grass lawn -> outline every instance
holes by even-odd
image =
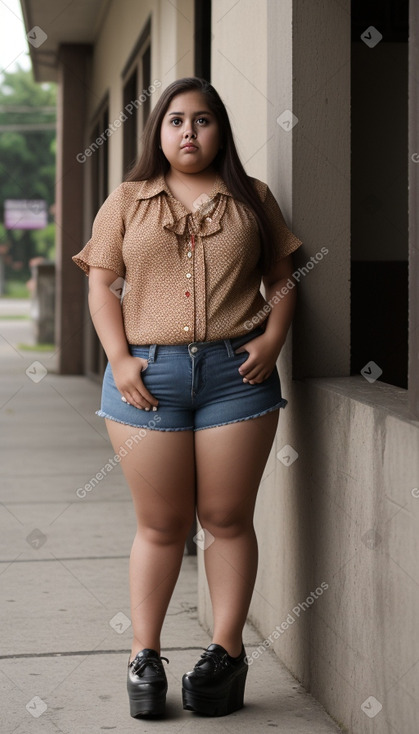
[[[4,298],[29,298],[30,294],[24,282],[16,281],[12,281],[10,280],[5,282],[5,291],[1,297]]]

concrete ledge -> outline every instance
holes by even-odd
[[[377,409],[416,426],[419,426],[419,417],[414,415],[409,409],[407,390],[377,380],[373,383],[369,383],[363,376],[356,376],[325,378],[307,378],[297,382],[324,390],[328,390]]]

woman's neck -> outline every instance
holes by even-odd
[[[203,171],[196,173],[185,173],[172,168],[170,168],[165,177],[167,183],[169,187],[172,184],[178,187],[185,187],[185,190],[189,190],[198,188],[205,190],[212,187],[215,181],[217,173],[211,166]]]

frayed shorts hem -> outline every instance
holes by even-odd
[[[206,426],[197,427],[191,426],[170,428],[156,427],[151,427],[147,424],[143,425],[129,423],[116,418],[100,410],[96,411],[95,414],[99,416],[118,423],[136,428],[145,429],[153,431],[167,432],[182,431],[189,431],[187,430],[198,431],[205,430],[209,428],[219,427],[239,422],[247,421],[253,419],[263,416],[280,408],[284,408],[287,404],[288,400],[282,399],[279,403],[265,410],[252,415]]]
[[[136,428],[159,431],[179,431],[194,430],[194,426],[186,427],[165,428],[159,427],[151,427],[147,424],[142,425],[138,424],[134,424],[121,420],[110,415],[102,411],[103,410],[99,410],[94,413],[99,416],[113,421],[121,424],[130,426]]]

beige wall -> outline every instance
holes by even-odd
[[[265,0],[242,0],[237,4],[227,3],[222,0],[212,0],[212,82],[226,105],[229,115],[239,154],[248,174],[266,181],[267,167],[267,116],[271,103],[267,101],[267,51],[266,38],[267,8]]]

